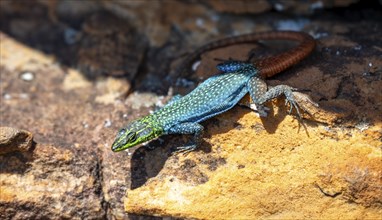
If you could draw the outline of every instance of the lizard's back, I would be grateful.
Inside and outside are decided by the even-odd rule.
[[[200,122],[226,111],[232,108],[247,92],[246,84],[252,76],[256,75],[256,70],[250,71],[243,71],[218,75],[212,77],[200,84],[197,88],[187,95],[176,101],[163,107],[163,108],[154,113],[159,121],[163,124],[164,130],[168,129],[174,125],[187,122]]]

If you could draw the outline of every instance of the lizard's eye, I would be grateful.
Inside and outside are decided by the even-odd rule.
[[[136,133],[135,132],[131,132],[127,135],[127,140],[128,138],[129,142],[133,142],[136,141],[137,137]]]

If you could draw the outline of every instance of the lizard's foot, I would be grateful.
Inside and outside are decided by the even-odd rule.
[[[194,151],[197,147],[197,145],[195,144],[190,144],[192,143],[188,144],[184,146],[177,147],[174,149],[173,149],[171,153],[173,154],[178,153],[188,154],[189,153],[192,151]]]
[[[301,118],[301,114],[299,110],[299,107],[294,97],[293,91],[297,91],[298,90],[292,87],[288,87],[290,88],[284,90],[285,100],[285,105],[288,105],[289,103],[290,108],[288,112],[290,115],[292,112],[293,108],[295,108],[297,113],[297,115],[300,119]]]

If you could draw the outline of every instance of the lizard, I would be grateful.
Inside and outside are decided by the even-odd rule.
[[[212,42],[198,49],[187,58],[180,67],[180,70],[203,53],[210,50],[235,44],[254,42],[261,40],[290,40],[299,42],[299,45],[291,49],[273,56],[254,61],[254,62],[247,61],[227,60],[215,66],[222,73],[213,76],[204,81],[188,94],[184,96],[176,95],[163,107],[153,113],[138,119],[134,120],[118,131],[114,142],[111,148],[113,152],[121,151],[154,139],[162,135],[177,134],[186,134],[193,135],[193,140],[185,145],[176,148],[176,152],[189,152],[195,150],[201,142],[204,128],[200,123],[210,118],[227,111],[232,108],[249,92],[252,102],[256,106],[261,117],[266,117],[266,109],[263,105],[267,102],[284,94],[286,100],[286,104],[290,105],[289,113],[295,108],[299,116],[298,106],[295,100],[292,92],[297,90],[287,85],[279,85],[268,89],[267,85],[264,79],[272,76],[299,62],[311,53],[314,49],[316,44],[314,39],[309,35],[303,32],[283,31],[274,31],[272,32],[253,33],[226,38]]]

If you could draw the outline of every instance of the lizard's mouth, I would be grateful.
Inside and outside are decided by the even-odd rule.
[[[121,145],[117,142],[119,140],[116,140],[112,145],[111,150],[114,152],[122,151],[123,150]]]
[[[114,152],[118,152],[123,150],[126,149],[125,144],[126,146],[126,142],[125,140],[127,139],[123,138],[122,140],[119,138],[117,138],[112,145],[111,150]]]

